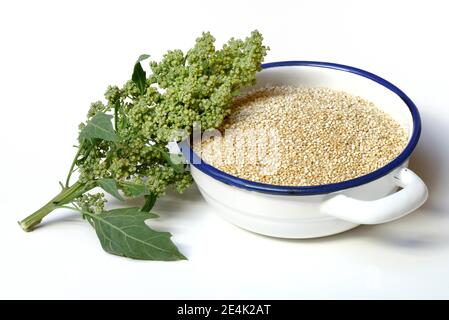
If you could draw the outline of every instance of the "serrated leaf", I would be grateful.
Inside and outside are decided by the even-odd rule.
[[[79,135],[79,141],[82,142],[87,139],[100,139],[113,142],[117,141],[117,136],[113,128],[111,120],[114,117],[101,112],[97,112],[86,124],[86,125],[82,130]]]
[[[124,201],[124,199],[119,192],[116,181],[114,179],[110,178],[103,178],[105,179],[101,179],[97,180],[97,185],[103,189],[106,192],[113,196],[117,199],[121,201]]]
[[[140,62],[148,58],[150,56],[146,54],[142,54],[144,55],[139,56],[134,66],[134,68],[132,76],[132,81],[135,83],[139,90],[141,94],[144,94],[146,85],[146,73],[143,69]]]
[[[145,185],[129,182],[121,182],[121,188],[132,197],[136,197],[148,195],[152,194],[152,193]]]
[[[108,211],[98,214],[86,213],[91,220],[101,244],[104,250],[112,254],[123,256],[135,259],[167,261],[186,259],[179,251],[171,240],[171,234],[167,232],[162,232],[151,229],[143,222],[147,219],[158,217],[155,214],[141,211],[139,208],[123,208]]]

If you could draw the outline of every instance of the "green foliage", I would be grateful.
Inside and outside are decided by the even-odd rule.
[[[147,195],[151,194],[151,192],[147,187],[145,184],[141,183],[125,182],[121,182],[120,186],[126,195],[133,198]]]
[[[117,136],[113,128],[111,121],[113,117],[112,115],[108,115],[100,111],[98,111],[86,124],[82,129],[79,134],[79,139],[80,143],[84,142],[91,139],[101,139],[106,141],[117,142]]]
[[[186,167],[185,161],[170,153],[167,147],[169,142],[178,142],[190,134],[194,125],[199,123],[203,130],[218,127],[230,112],[230,103],[235,95],[241,88],[254,84],[256,73],[259,69],[268,48],[263,46],[261,33],[255,31],[245,40],[230,39],[221,49],[215,49],[215,40],[209,32],[196,39],[195,47],[185,53],[178,50],[168,51],[160,62],[149,62],[151,72],[148,77],[141,63],[149,55],[141,55],[135,63],[131,79],[121,87],[109,86],[105,93],[106,104],[100,101],[92,103],[87,114],[87,120],[79,125],[79,142],[78,151],[70,168],[63,191],[57,197],[58,205],[72,203],[74,209],[83,211],[83,215],[95,228],[105,251],[138,259],[158,259],[167,260],[184,258],[172,244],[167,233],[159,233],[146,227],[142,221],[151,215],[141,213],[150,211],[158,197],[164,194],[167,188],[171,187],[182,193],[192,182],[192,178]],[[127,197],[145,197],[145,203],[140,213],[134,208],[119,211],[104,211],[105,199],[102,193],[92,194],[87,193],[96,185],[119,200],[123,199],[121,192]],[[54,202],[50,202],[20,223],[25,230],[30,230],[55,208]],[[161,250],[157,252],[142,243],[154,235]],[[80,172],[78,181],[70,187],[71,174],[76,171]],[[127,245],[135,246],[127,251]],[[124,227],[130,233],[122,232]],[[132,222],[139,226],[134,229]]]
[[[124,199],[119,192],[116,181],[114,179],[106,178],[102,178],[104,179],[99,179],[96,181],[99,187],[100,187],[111,195],[117,199],[121,201],[124,201]]]
[[[85,212],[89,212],[94,214],[96,213],[100,213],[104,211],[104,206],[106,201],[103,193],[95,193],[93,194],[89,193],[85,193],[76,198],[77,208]]]
[[[132,76],[132,80],[136,85],[138,87],[140,94],[144,94],[146,85],[146,73],[143,69],[140,62],[150,57],[148,56],[150,55],[143,54],[138,58],[136,63],[134,67],[134,70]]]
[[[155,214],[141,211],[139,208],[126,208],[107,211],[97,214],[93,214],[89,212],[82,212],[93,226],[104,250],[112,254],[136,259],[153,260],[161,260],[165,261],[186,259],[178,250],[170,239],[171,234],[167,232],[162,232],[156,231],[150,228],[145,224],[145,220],[157,217]]]
[[[254,84],[256,72],[260,70],[262,62],[267,50],[262,44],[262,35],[255,30],[250,36],[244,40],[231,39],[219,50],[215,50],[215,40],[210,33],[205,33],[197,39],[194,47],[185,54],[180,50],[173,50],[165,54],[161,62],[150,62],[152,73],[147,83],[150,85],[155,84],[166,91],[158,97],[158,102],[153,108],[140,111],[144,113],[144,117],[133,117],[134,126],[142,126],[145,136],[157,142],[170,140],[176,132],[190,133],[194,122],[199,122],[204,130],[218,127],[229,113],[233,94],[240,88]]]

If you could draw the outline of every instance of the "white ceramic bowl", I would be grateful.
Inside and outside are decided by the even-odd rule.
[[[409,132],[409,143],[399,156],[382,168],[363,176],[339,183],[316,186],[278,186],[248,181],[225,173],[200,160],[185,141],[180,144],[182,152],[190,162],[192,175],[200,191],[209,204],[225,219],[242,228],[265,235],[284,238],[310,238],[331,235],[351,229],[360,224],[377,224],[391,221],[400,218],[413,211],[423,204],[427,198],[427,188],[421,179],[407,167],[409,157],[418,142],[421,126],[419,113],[413,102],[397,87],[374,74],[352,67],[330,63],[306,61],[285,61],[264,64],[263,69],[257,76],[257,88],[268,84],[279,85],[292,85],[314,87],[327,87],[360,96],[374,103],[400,123]]]

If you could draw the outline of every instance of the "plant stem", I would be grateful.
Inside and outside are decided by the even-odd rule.
[[[66,179],[65,187],[68,188],[70,181],[70,179],[77,161],[82,149],[82,143],[78,148],[78,150],[73,160],[69,170],[68,175]]]
[[[30,231],[41,222],[41,220],[59,206],[71,202],[72,200],[92,188],[83,183],[77,182],[70,187],[65,188],[57,195],[46,204],[38,210],[18,223],[21,224],[20,225],[24,231]]]

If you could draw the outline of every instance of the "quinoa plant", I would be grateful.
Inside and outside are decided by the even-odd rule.
[[[215,40],[210,33],[204,33],[196,41],[194,47],[185,53],[180,50],[168,51],[160,62],[149,62],[150,71],[148,77],[141,63],[150,56],[141,55],[135,64],[131,79],[121,87],[109,86],[105,94],[105,100],[92,103],[87,114],[87,120],[80,124],[77,150],[64,183],[60,183],[63,190],[42,207],[18,223],[26,231],[31,231],[49,214],[55,209],[64,208],[78,211],[94,228],[104,250],[112,254],[138,259],[155,260],[172,260],[185,259],[170,239],[171,233],[153,230],[143,222],[158,216],[150,211],[158,197],[162,196],[170,186],[181,193],[193,182],[184,160],[169,153],[168,143],[181,141],[191,134],[193,123],[199,123],[203,130],[219,127],[230,111],[230,103],[241,88],[254,84],[256,80],[255,76],[268,49],[262,43],[262,35],[254,30],[246,40],[231,39],[218,51],[215,47]],[[109,210],[105,209],[106,200],[103,193],[95,191],[97,187],[121,201],[127,198],[144,197],[143,207],[128,207]],[[78,179],[74,181],[72,174],[77,171]]]

